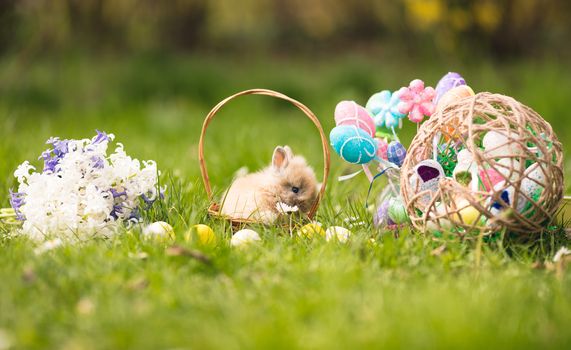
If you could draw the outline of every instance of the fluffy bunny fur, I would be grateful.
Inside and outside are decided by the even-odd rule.
[[[277,203],[281,202],[291,206],[297,206],[302,213],[308,213],[316,199],[318,194],[318,184],[313,170],[302,156],[295,156],[288,146],[277,146],[274,151],[271,165],[258,172],[237,178],[226,192],[223,199],[222,213],[237,218],[252,218],[266,223],[270,223],[276,220],[280,213],[276,207]]]

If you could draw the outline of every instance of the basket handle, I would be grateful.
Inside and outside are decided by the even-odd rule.
[[[239,92],[230,96],[218,103],[208,114],[204,120],[199,142],[199,163],[204,184],[205,189],[210,200],[212,201],[212,191],[204,155],[204,141],[207,128],[211,121],[220,109],[229,101],[237,97],[245,95],[264,95],[273,97],[288,101],[294,105],[299,109],[311,120],[318,130],[320,135],[323,153],[323,160],[324,164],[322,185],[317,198],[310,210],[308,215],[311,220],[314,216],[325,191],[330,165],[330,154],[327,139],[324,133],[321,125],[318,119],[310,109],[298,101],[276,91],[265,89],[252,89]]]

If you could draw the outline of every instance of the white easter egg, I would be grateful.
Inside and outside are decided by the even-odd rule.
[[[337,226],[333,226],[331,227],[330,227],[326,230],[325,235],[326,241],[330,241],[331,240],[336,239],[340,242],[343,243],[347,242],[351,234],[351,231],[343,227]]]
[[[478,166],[474,162],[470,163],[458,163],[452,172],[452,176],[457,182],[462,184],[466,186],[470,186],[474,181],[478,181],[478,176],[476,175],[478,172]]]
[[[546,182],[546,175],[543,169],[538,163],[534,163],[526,169],[525,173],[526,177],[527,178],[535,180],[541,184],[545,184]]]
[[[250,229],[242,229],[237,232],[232,236],[230,244],[234,247],[246,246],[256,242],[261,241],[259,234],[255,231]]]
[[[415,166],[413,175],[410,178],[411,186],[416,193],[427,192],[423,196],[419,198],[419,204],[425,206],[431,201],[434,194],[438,191],[440,178],[445,177],[444,171],[441,165],[434,160],[428,159],[420,162]]]
[[[524,209],[527,202],[525,198],[520,194],[517,202],[517,206],[514,208],[515,200],[515,188],[512,186],[506,186],[506,182],[502,181],[494,186],[494,192],[499,192],[499,196],[503,199],[504,203],[507,196],[507,205],[512,208],[520,212]],[[503,206],[503,203],[497,202],[492,203],[491,201],[488,203],[492,204],[491,211],[494,214],[498,213],[503,210],[507,209],[507,207],[498,208],[498,206]],[[494,203],[498,203],[494,206]]]
[[[427,228],[431,233],[439,232],[443,230],[451,230],[453,226],[450,220],[444,218],[448,216],[447,215],[446,207],[443,202],[437,202],[433,209],[434,212],[429,213],[431,220],[427,221]]]
[[[457,162],[460,163],[468,164],[474,161],[473,155],[470,151],[466,149],[463,149],[457,153]]]
[[[499,131],[488,131],[484,137],[482,143],[487,156],[492,158],[496,158],[507,157],[514,155],[520,155],[524,153],[522,147],[516,142],[519,138],[518,134],[514,132],[509,132],[509,134],[505,132]]]
[[[543,189],[546,182],[546,177],[545,173],[541,167],[538,163],[535,163],[526,169],[524,179],[522,179],[521,184],[520,191],[530,198],[538,195]]]
[[[520,174],[520,163],[518,160],[511,158],[500,158],[497,162],[496,170],[506,179],[510,178],[510,179],[514,180],[518,178]],[[510,172],[510,168],[514,170]]]
[[[162,221],[158,221],[150,224],[144,228],[142,234],[144,238],[149,239],[166,240],[170,239],[174,239],[175,237],[174,231],[171,225],[167,223]]]

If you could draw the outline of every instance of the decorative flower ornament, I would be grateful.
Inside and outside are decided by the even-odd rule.
[[[435,112],[435,104],[432,102],[436,94],[435,90],[431,87],[425,88],[424,82],[419,79],[414,79],[409,85],[409,87],[403,87],[398,92],[401,101],[397,106],[399,113],[408,114],[408,118],[413,122],[418,123],[422,122],[425,116],[429,117]]]
[[[398,110],[398,105],[400,101],[400,97],[398,92],[392,93],[388,90],[384,90],[371,96],[366,105],[366,109],[372,114],[376,125],[379,127],[386,127],[390,129],[399,126],[401,119],[406,116]]]

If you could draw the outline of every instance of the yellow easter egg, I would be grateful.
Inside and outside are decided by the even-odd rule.
[[[216,236],[213,230],[208,226],[204,224],[198,224],[193,226],[185,233],[184,237],[186,241],[191,241],[195,234],[198,238],[199,243],[206,245],[216,243]]]
[[[351,235],[351,231],[343,227],[337,226],[333,226],[329,228],[325,231],[326,242],[327,241],[336,240],[342,243],[346,243]]]
[[[452,215],[453,220],[458,223],[462,223],[462,222],[466,225],[470,226],[476,224],[480,217],[481,217],[481,213],[474,207],[468,204],[468,202],[461,202],[457,204],[457,208],[461,208],[457,212]]]
[[[326,233],[320,223],[314,222],[315,223],[310,223],[305,225],[298,230],[297,233],[300,237],[312,238],[316,235],[323,237],[325,237]]]

